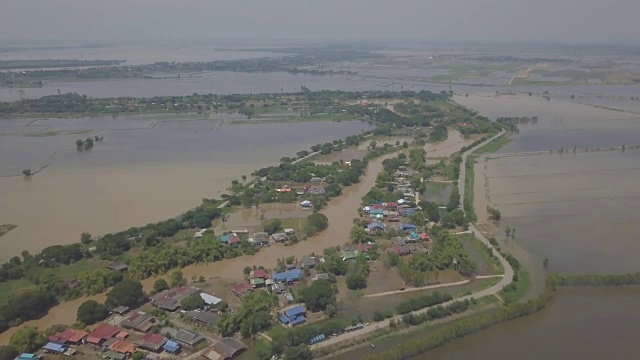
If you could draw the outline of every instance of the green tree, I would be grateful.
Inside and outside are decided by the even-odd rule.
[[[183,310],[188,310],[186,311],[202,308],[207,305],[206,304],[204,300],[203,300],[199,294],[194,294],[182,300],[180,304]]]
[[[171,273],[170,278],[170,283],[171,287],[175,287],[181,285],[185,280],[183,276],[183,274],[180,270],[176,270]]]
[[[306,344],[302,344],[297,346],[287,348],[284,352],[283,360],[311,360],[312,356],[311,352]]]
[[[369,148],[374,149],[376,148],[377,144],[378,143],[374,140],[375,141],[371,141],[369,145]]]
[[[371,238],[367,232],[365,231],[363,227],[359,226],[358,224],[354,224],[350,233],[350,237],[353,243],[366,243],[366,242],[371,240]]]
[[[367,287],[367,281],[366,274],[362,271],[358,269],[347,272],[346,280],[346,284],[348,289],[353,290],[362,289]]]
[[[19,330],[11,336],[10,341],[10,345],[16,349],[21,352],[25,352],[32,353],[44,345],[46,341],[43,335],[39,332],[37,328],[33,326],[26,326]]]
[[[273,219],[271,220],[266,222],[264,226],[264,231],[271,235],[272,234],[276,233],[282,230],[282,223],[280,219]]]
[[[142,360],[146,357],[145,356],[144,352],[138,351],[137,351],[133,353],[131,359],[134,360]]]
[[[158,293],[169,289],[169,286],[166,280],[162,278],[159,279],[154,282],[154,283],[153,287],[157,294]]]
[[[31,176],[32,174],[31,169],[26,169],[22,171],[23,175],[27,177]]]
[[[94,144],[94,142],[92,138],[88,137],[84,142],[84,147],[85,149],[89,149],[93,148]]]
[[[333,304],[335,305],[336,300],[331,283],[326,280],[316,280],[309,286],[303,289],[302,294],[302,300],[310,311],[324,311],[328,305]]]
[[[87,300],[81,304],[77,311],[77,321],[87,325],[92,325],[99,321],[103,320],[109,315],[109,311],[106,306],[93,300]]]
[[[133,309],[145,301],[145,296],[141,282],[125,279],[115,285],[111,291],[107,294],[106,305],[110,308],[114,308],[120,306],[126,306]]]
[[[10,345],[4,345],[0,346],[0,360],[13,360],[18,356],[19,352],[16,348]]]
[[[84,142],[80,139],[79,138],[76,142],[77,149],[78,148],[83,148],[84,144]]]
[[[273,355],[274,355],[273,350],[270,344],[264,341],[258,341],[255,345],[254,355],[256,360],[270,360]]]
[[[91,238],[92,238],[91,234],[87,232],[83,232],[80,239],[82,244],[87,244],[91,242]]]
[[[324,214],[315,213],[307,217],[307,236],[311,236],[323,231],[329,226],[328,219]]]

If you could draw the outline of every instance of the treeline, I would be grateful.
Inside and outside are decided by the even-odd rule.
[[[262,107],[279,105],[294,106],[301,106],[304,100],[304,107],[312,109],[310,114],[326,113],[331,114],[346,114],[364,117],[400,127],[405,126],[428,125],[423,114],[413,120],[397,115],[385,108],[382,114],[376,111],[380,106],[367,107],[341,103],[347,101],[360,100],[364,98],[389,99],[418,99],[424,101],[448,98],[448,93],[435,94],[428,91],[404,91],[398,92],[378,91],[349,92],[324,90],[315,92],[303,91],[295,93],[233,94],[227,95],[205,94],[195,94],[184,96],[160,96],[145,98],[122,97],[114,98],[92,98],[74,93],[46,96],[33,99],[24,99],[13,102],[0,102],[0,115],[29,114],[94,114],[98,113],[117,114],[123,113],[196,111],[215,110],[234,110],[249,114],[253,114],[255,105],[246,102],[262,102]]]
[[[205,62],[155,62],[151,64],[139,65],[109,66],[94,67],[83,69],[59,69],[35,70],[16,72],[6,72],[0,73],[0,80],[39,79],[52,79],[61,77],[83,79],[143,78],[148,78],[159,75],[163,76],[167,73],[172,73],[178,75],[182,72],[191,73],[205,71],[262,72],[289,72],[294,74],[303,73],[314,75],[324,75],[338,73],[350,73],[346,70],[338,70],[324,69],[323,63],[350,61],[379,57],[378,55],[364,51],[339,49],[337,50],[319,50],[313,53],[288,56],[225,60],[220,60]],[[301,67],[315,66],[321,64],[319,69],[301,69]],[[94,66],[119,64],[119,62],[104,65],[99,59]],[[76,66],[90,66],[72,62],[72,60],[66,60]]]
[[[434,292],[434,293],[420,297],[412,299],[407,300],[402,302],[396,306],[396,312],[400,315],[407,314],[411,312],[423,309],[427,307],[434,306],[451,300],[454,298],[448,294],[442,294],[438,292]]]
[[[605,274],[601,275],[597,274],[567,275],[555,274],[551,276],[551,281],[557,286],[613,286],[636,285],[640,285],[640,273],[628,273],[626,274],[621,274],[617,275]]]
[[[46,59],[44,60],[0,60],[0,70],[15,69],[31,69],[44,68],[67,67],[77,67],[100,66],[106,66],[119,65],[125,62],[124,60],[90,60],[68,59]]]
[[[16,326],[27,320],[34,319],[45,314],[49,309],[57,303],[56,298],[51,294],[45,291],[39,290],[35,290],[15,295],[9,302],[0,306],[0,333],[13,326]]]
[[[503,124],[512,124],[516,125],[521,124],[530,124],[528,123],[536,124],[538,121],[538,116],[533,116],[531,117],[501,117],[497,118],[496,122]]]
[[[461,313],[469,309],[472,302],[468,299],[463,301],[456,301],[447,305],[440,305],[432,307],[425,312],[417,315],[409,314],[402,316],[403,323],[410,325],[416,326],[426,322],[444,318],[453,315]]]

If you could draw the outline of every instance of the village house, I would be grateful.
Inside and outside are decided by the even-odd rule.
[[[215,344],[204,350],[201,356],[204,360],[227,360],[232,359],[239,355],[248,348],[245,344],[234,338],[227,337],[219,340]]]
[[[109,344],[108,349],[115,352],[129,356],[133,354],[137,349],[135,345],[127,341],[121,340],[117,340],[110,345]]]
[[[419,234],[420,239],[423,241],[429,241],[431,240],[429,235],[425,232],[423,232]]]
[[[193,237],[195,239],[202,238],[209,229],[203,229],[196,232]]]
[[[77,344],[81,342],[88,334],[88,332],[80,330],[73,329],[68,327],[67,329],[54,335],[48,337],[49,342],[54,342],[62,344]]]
[[[179,329],[174,337],[175,340],[179,342],[185,346],[192,348],[196,346],[202,342],[206,340],[204,337],[194,332],[189,331],[184,329]]]
[[[163,344],[162,348],[167,352],[174,355],[180,352],[181,348],[181,345],[177,342],[173,340],[169,339]]]
[[[67,351],[68,347],[66,345],[53,342],[47,342],[42,348],[46,353],[53,354],[59,354],[57,355],[63,354]]]
[[[120,333],[120,329],[116,327],[107,324],[101,323],[91,332],[87,336],[87,342],[97,345],[102,344],[105,340],[113,338]]]
[[[184,314],[188,317],[203,324],[211,326],[216,326],[220,315],[211,312],[205,311],[188,311]]]
[[[120,323],[120,326],[124,328],[142,332],[142,333],[147,332],[153,327],[157,320],[155,317],[145,313],[136,311],[132,313]]]
[[[295,233],[294,229],[290,228],[286,228],[285,230],[284,228],[284,232],[287,236],[291,236],[295,234]]]
[[[283,311],[283,313],[279,316],[279,320],[285,325],[296,326],[302,324],[306,322],[305,314],[305,310],[304,306],[300,305]]]
[[[410,254],[411,253],[409,249],[406,245],[402,244],[404,245],[390,247],[387,251],[389,252],[387,253],[395,253],[400,256],[406,256]]]
[[[295,269],[296,268],[279,273],[275,273],[272,277],[273,281],[276,283],[291,283],[299,280],[302,276],[302,271],[299,269]]]
[[[201,292],[199,295],[204,302],[209,306],[214,306],[218,304],[223,301],[222,299],[207,293]]]
[[[189,286],[181,286],[174,289],[166,290],[159,293],[151,297],[151,302],[153,306],[166,310],[170,311],[174,311],[180,307],[180,302],[184,299],[188,297],[197,293],[201,292],[201,290],[197,288]]]
[[[266,280],[269,276],[266,270],[264,269],[258,269],[250,271],[249,276],[249,278],[259,278],[264,279]]]
[[[257,288],[264,287],[266,283],[265,279],[259,278],[251,278],[249,281],[249,282],[252,287],[253,288]]]
[[[417,225],[406,223],[404,224],[402,224],[400,228],[403,231],[415,231],[417,229],[416,226]]]
[[[139,347],[154,352],[158,352],[167,341],[166,337],[162,335],[153,333],[146,333],[137,343]]]
[[[273,240],[277,243],[283,243],[287,241],[288,239],[288,235],[287,237],[286,233],[274,233],[272,236]]]
[[[316,260],[314,257],[304,256],[301,260],[300,262],[301,268],[314,268],[316,264]]]
[[[375,233],[377,232],[384,231],[385,229],[385,225],[379,222],[374,222],[367,225],[367,231],[371,233]]]
[[[417,253],[423,254],[427,254],[428,252],[428,250],[421,244],[417,243],[413,243],[411,244],[407,244],[406,246],[412,254]]]
[[[122,315],[128,312],[129,311],[129,307],[125,306],[119,306],[110,311],[113,312],[111,313]]]
[[[253,287],[249,284],[245,283],[241,283],[233,287],[232,292],[235,296],[242,297],[249,292],[253,291]]]
[[[125,264],[121,262],[112,262],[108,267],[109,269],[114,271],[118,271],[122,272],[127,270],[128,268],[129,267]]]

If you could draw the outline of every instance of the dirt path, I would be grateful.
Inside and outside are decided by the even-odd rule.
[[[390,291],[380,293],[365,295],[364,298],[373,297],[385,296],[395,294],[405,293],[409,292],[426,290],[442,288],[450,287],[468,284],[474,280],[470,279],[456,282],[433,285],[430,285],[422,287],[408,288],[404,290],[400,290]],[[484,279],[502,277],[505,275],[486,275],[484,276],[478,276],[474,279]]]

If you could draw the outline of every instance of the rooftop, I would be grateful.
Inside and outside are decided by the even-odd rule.
[[[293,317],[304,314],[305,313],[305,309],[304,306],[296,306],[294,307],[283,311],[283,314],[288,317]]]
[[[179,329],[174,338],[178,341],[184,344],[191,346],[193,346],[204,340],[204,337],[196,333],[188,331],[183,329]]]
[[[222,355],[228,358],[231,358],[243,351],[247,349],[246,345],[238,340],[234,338],[227,337],[220,340],[215,343],[212,347],[214,349]]]

